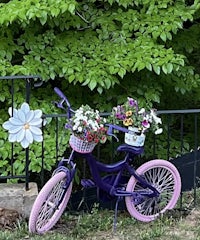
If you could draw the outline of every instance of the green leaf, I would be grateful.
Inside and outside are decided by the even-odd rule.
[[[55,73],[53,72],[50,73],[50,78],[53,79],[55,78]]]
[[[122,79],[126,73],[126,70],[122,68],[120,68],[119,72],[118,70],[118,74]]]
[[[143,62],[139,62],[138,67],[137,66],[138,71],[140,71],[144,69],[145,67],[145,63]]]
[[[70,75],[68,79],[70,83],[75,79],[75,75]]]
[[[166,39],[167,37],[165,32],[162,32],[160,36],[161,39],[165,42],[166,42]]]
[[[173,69],[173,64],[171,63],[167,63],[167,69],[168,73],[171,73]]]
[[[152,101],[153,100],[155,102],[160,103],[160,99],[159,95],[155,94],[154,93]]]
[[[172,40],[172,34],[169,32],[166,33],[168,39],[171,40]]]
[[[153,31],[152,34],[153,38],[156,39],[157,39],[160,34],[161,33],[157,31]]]
[[[90,80],[89,78],[85,80],[82,84],[82,86],[85,86],[89,84]]]
[[[62,69],[62,73],[65,74],[67,72],[68,68],[68,66],[64,66]]]
[[[96,88],[97,82],[93,79],[89,82],[88,87],[91,89],[89,90],[94,90],[95,86]]]
[[[185,94],[186,90],[183,88],[180,89],[180,90],[182,94]]]
[[[165,64],[163,65],[162,66],[162,70],[166,75],[168,72],[167,65]]]
[[[74,14],[75,8],[75,4],[70,3],[68,9],[70,13]]]
[[[103,90],[103,88],[99,86],[97,89],[97,91],[100,93],[98,94],[102,94]]]
[[[182,67],[183,65],[184,67],[185,63],[183,59],[181,59],[180,58],[179,63]]]
[[[153,67],[154,72],[158,75],[160,75],[160,66],[158,66],[154,64]]]
[[[109,72],[112,74],[115,74],[116,73],[115,70],[114,66],[110,66],[109,68]]]
[[[68,68],[67,73],[69,74],[73,74],[74,73],[74,69],[72,68]]]
[[[0,101],[3,102],[5,101],[5,96],[4,95],[0,95]]]
[[[107,89],[109,89],[111,87],[111,83],[110,79],[107,79],[104,81]]]
[[[47,19],[47,12],[43,11],[41,15],[40,20],[41,24],[44,25],[46,23]]]
[[[55,17],[59,15],[60,11],[58,8],[54,8],[52,9],[51,10],[52,16]]]
[[[146,64],[146,68],[150,71],[152,71],[152,67],[151,63],[147,62]]]

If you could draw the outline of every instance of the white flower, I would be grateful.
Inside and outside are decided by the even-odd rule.
[[[89,119],[88,122],[88,124],[92,126],[93,124],[93,120]]]
[[[155,111],[151,110],[151,115],[153,119],[153,121],[157,124],[162,124],[161,118],[157,117],[155,113]]]
[[[40,142],[44,141],[43,140],[42,132],[40,128],[41,128],[42,124],[42,111],[38,109],[39,110],[30,110],[28,103],[22,103],[20,110],[9,108],[8,112],[10,116],[9,120],[4,123],[3,124],[3,128],[9,131],[9,141],[12,142],[19,142],[23,148],[27,148],[33,141]]]
[[[87,111],[86,110],[85,115],[90,115],[91,113],[91,111]]]
[[[77,130],[78,132],[82,132],[83,129],[80,125]]]
[[[156,130],[155,133],[157,135],[162,133],[164,131],[162,130],[164,129],[160,128]]]
[[[142,114],[145,113],[145,108],[141,108],[138,112],[138,114]]]
[[[74,131],[76,131],[78,127],[77,125],[74,125],[72,129]]]

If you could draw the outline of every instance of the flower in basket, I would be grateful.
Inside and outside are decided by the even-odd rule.
[[[105,143],[105,142],[107,138],[106,136],[107,130],[104,126],[106,120],[100,116],[99,111],[97,110],[92,109],[89,105],[83,105],[78,109],[76,110],[74,115],[73,116],[68,122],[66,125],[66,128],[70,128],[73,134],[77,137],[87,142],[99,143]]]
[[[112,114],[112,118],[116,124],[118,124],[122,123],[124,126],[137,128],[137,129],[140,133],[144,133],[148,130],[152,130],[155,134],[161,134],[163,129],[158,126],[162,123],[161,118],[158,117],[155,109],[150,109],[146,110],[145,108],[139,108],[138,103],[137,101],[132,98],[128,97],[126,102],[123,104],[113,108]]]

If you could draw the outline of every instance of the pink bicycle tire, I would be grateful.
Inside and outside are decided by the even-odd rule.
[[[178,171],[174,165],[168,161],[156,159],[157,160],[152,160],[144,164],[137,169],[137,173],[143,176],[156,187],[158,191],[160,191],[160,204],[161,206],[162,201],[162,195],[164,196],[163,199],[166,199],[167,201],[165,206],[157,212],[156,211],[152,213],[153,209],[153,203],[155,207],[158,199],[148,198],[142,203],[137,205],[133,203],[133,199],[129,196],[125,197],[125,201],[127,209],[131,216],[142,222],[149,222],[155,220],[158,216],[166,211],[174,208],[179,198],[181,190],[181,180],[180,175]],[[142,190],[143,188],[133,176],[129,179],[126,190],[130,192],[137,190]],[[149,173],[152,171],[154,176]],[[165,184],[166,181],[166,186]],[[171,195],[170,193],[171,190]]]
[[[57,222],[66,208],[68,202],[71,195],[72,187],[72,181],[70,184],[68,188],[62,201],[58,207],[58,208],[53,207],[54,203],[54,201],[58,201],[57,196],[61,190],[60,195],[61,195],[62,191],[64,191],[61,184],[66,182],[66,178],[67,176],[65,172],[61,171],[61,172],[56,173],[43,187],[39,193],[32,207],[32,208],[29,219],[29,232],[34,233],[42,234],[50,230]],[[47,215],[50,214],[49,216]]]

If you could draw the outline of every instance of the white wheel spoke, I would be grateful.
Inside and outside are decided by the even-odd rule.
[[[160,192],[160,196],[151,198],[145,197],[144,201],[142,203],[135,206],[138,211],[142,214],[148,216],[158,214],[168,203],[173,195],[175,182],[174,181],[173,176],[170,171],[166,168],[160,167],[156,167],[150,169],[144,173],[144,176],[147,181],[155,187],[156,187],[159,192]],[[134,191],[138,191],[139,192],[143,190],[144,190],[142,186],[141,187],[139,183],[136,183]]]
[[[50,221],[52,217],[56,211],[57,209],[57,205],[62,196],[64,190],[62,186],[63,186],[63,181],[61,181],[57,183],[52,190],[47,199],[44,203],[41,209],[40,213],[38,217],[37,224],[37,228],[41,228],[46,225],[48,221]]]

